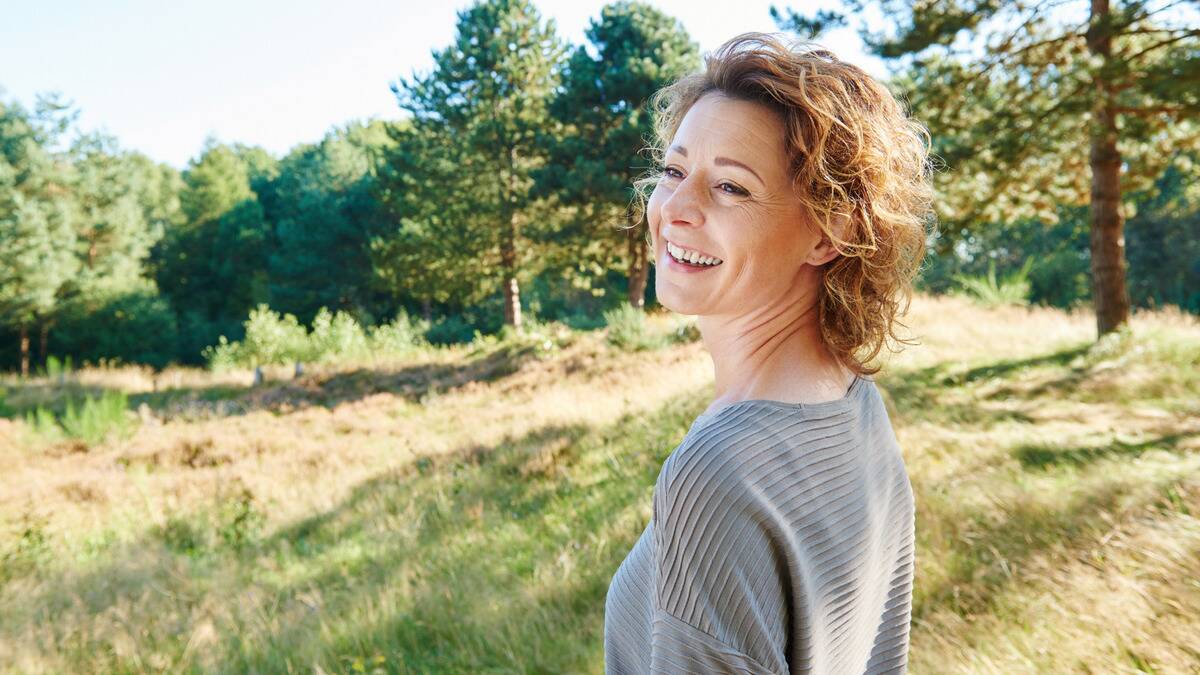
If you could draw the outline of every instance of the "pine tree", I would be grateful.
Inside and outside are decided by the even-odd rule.
[[[771,10],[780,25],[811,35],[875,5],[897,31],[876,32],[861,24],[860,31],[871,52],[901,64],[894,83],[935,137],[935,151],[950,169],[940,177],[941,217],[949,229],[965,231],[984,223],[1034,216],[1053,223],[1057,204],[1090,205],[1092,292],[1099,335],[1118,329],[1129,317],[1124,228],[1129,196],[1152,187],[1168,166],[1200,147],[1200,33],[1197,7],[1166,0],[1085,1],[943,0],[913,5],[882,0],[846,0],[847,14],[827,10],[813,18]]]
[[[18,104],[0,102],[0,261],[0,321],[18,331],[21,374],[29,374],[30,328],[50,316],[56,307],[56,294],[61,286],[75,274],[77,263],[72,253],[75,237],[69,204],[69,178],[67,161],[50,150],[68,121],[56,101],[46,100],[32,116]]]
[[[684,73],[700,68],[699,49],[679,22],[646,3],[624,0],[604,6],[598,21],[593,19],[586,33],[592,49],[579,45],[571,55],[563,76],[563,86],[551,105],[551,112],[563,128],[551,145],[551,160],[538,174],[540,192],[555,193],[563,203],[581,206],[576,222],[575,236],[570,242],[574,263],[581,266],[594,259],[598,270],[612,269],[624,248],[623,266],[628,276],[628,300],[633,307],[643,308],[649,268],[648,230],[645,220],[632,222],[632,184],[648,167],[642,150],[653,133],[653,120],[645,105],[652,94]],[[614,231],[614,223],[623,227]]]
[[[504,323],[518,329],[522,323],[518,277],[531,275],[530,265],[537,261],[538,238],[523,235],[522,230],[546,225],[535,222],[538,212],[530,200],[531,172],[546,160],[538,142],[538,132],[549,123],[548,104],[558,80],[564,48],[556,36],[553,19],[543,23],[535,6],[527,0],[486,0],[458,13],[457,32],[454,44],[434,54],[435,67],[429,75],[401,81],[392,87],[402,107],[410,111],[416,137],[439,136],[445,140],[431,142],[441,155],[427,161],[440,164],[456,177],[446,181],[416,181],[428,189],[411,198],[451,209],[455,217],[447,226],[463,231],[454,235],[465,247],[459,250],[431,249],[421,258],[425,264],[446,266],[456,274],[484,273],[465,282],[487,290],[499,283],[504,293]],[[449,189],[466,181],[471,189],[463,191]],[[419,225],[429,225],[418,211]],[[439,169],[429,176],[448,176]],[[426,162],[415,158],[418,171]]]

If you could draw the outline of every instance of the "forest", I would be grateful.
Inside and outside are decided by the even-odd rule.
[[[245,338],[251,320],[315,330],[317,320],[362,330],[403,324],[436,344],[461,342],[533,319],[596,327],[607,310],[654,306],[653,267],[646,258],[646,222],[631,222],[632,182],[654,168],[643,146],[651,131],[650,94],[684,72],[702,67],[700,50],[678,21],[649,4],[622,1],[607,5],[586,30],[587,44],[566,44],[529,1],[494,0],[461,11],[453,43],[436,51],[432,70],[387,82],[397,99],[395,118],[348,121],[279,158],[253,145],[209,139],[181,172],[121,146],[118,138],[77,127],[78,112],[60,92],[40,96],[32,110],[0,97],[0,368],[25,373],[68,358],[77,364],[203,365]],[[1007,284],[1019,301],[1063,308],[1095,307],[1100,334],[1121,323],[1132,307],[1174,306],[1200,313],[1200,194],[1197,158],[1197,31],[1185,21],[1171,24],[1169,7],[1139,2],[1108,10],[1078,25],[1032,10],[989,28],[989,13],[906,14],[907,32],[871,36],[871,49],[894,65],[890,85],[932,133],[939,203],[919,288],[934,293]],[[827,11],[812,17],[772,8],[779,30],[812,39],[849,16]],[[1118,191],[1100,194],[1096,177],[1117,178]],[[984,50],[962,48],[964,34]],[[1099,43],[1089,22],[1108,31]]]

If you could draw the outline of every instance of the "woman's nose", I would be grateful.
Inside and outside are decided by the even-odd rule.
[[[664,222],[673,224],[684,223],[696,225],[703,223],[702,196],[703,184],[693,176],[688,176],[681,181],[662,203],[661,208],[661,215]]]

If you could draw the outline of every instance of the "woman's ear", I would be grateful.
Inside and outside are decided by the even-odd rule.
[[[814,266],[820,266],[840,255],[829,236],[822,232],[820,240],[809,254],[808,262]],[[832,213],[829,216],[829,225],[835,237],[843,242],[850,223],[849,215]]]

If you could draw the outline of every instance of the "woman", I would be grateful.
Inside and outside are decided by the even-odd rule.
[[[715,366],[715,398],[664,463],[654,489],[651,521],[613,577],[606,600],[605,652],[607,673],[877,673],[906,671],[914,560],[914,512],[911,485],[869,362],[890,335],[923,257],[931,197],[928,163],[929,136],[875,79],[826,51],[755,32],[736,37],[707,57],[705,72],[688,75],[654,95],[659,172],[637,185],[654,188],[645,207],[656,268],[656,296],[668,309],[698,317],[698,327]]]

